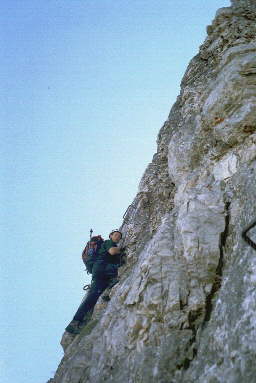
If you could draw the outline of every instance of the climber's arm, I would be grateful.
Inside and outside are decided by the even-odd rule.
[[[111,247],[108,251],[109,254],[111,255],[115,255],[120,254],[121,250],[120,248],[116,247]]]

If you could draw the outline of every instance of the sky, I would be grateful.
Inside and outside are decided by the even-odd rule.
[[[1,274],[0,379],[1,383],[46,383],[54,374],[63,355],[62,349],[59,343],[64,329],[72,318],[83,296],[82,286],[90,281],[81,259],[81,252],[88,239],[90,229],[106,238],[111,230],[121,226],[123,213],[136,195],[140,178],[156,151],[157,133],[167,118],[171,107],[179,93],[181,79],[188,64],[206,37],[206,26],[210,24],[218,8],[231,5],[228,0],[175,0],[10,0],[1,3],[0,81],[1,85],[0,120],[1,160],[1,227],[2,261]]]

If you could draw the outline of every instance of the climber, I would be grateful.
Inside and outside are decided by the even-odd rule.
[[[73,334],[78,334],[87,322],[99,297],[106,288],[114,286],[118,281],[117,279],[118,273],[118,267],[121,265],[120,262],[122,250],[116,246],[122,237],[122,233],[118,230],[113,230],[109,235],[109,240],[104,241],[100,249],[96,260],[93,265],[92,272],[92,283],[87,296],[78,309],[70,324],[66,327],[66,331]]]

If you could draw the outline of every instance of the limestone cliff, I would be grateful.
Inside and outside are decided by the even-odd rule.
[[[256,216],[256,0],[234,0],[231,7],[219,9],[211,26],[207,27],[207,38],[189,65],[181,84],[181,92],[158,136],[157,151],[142,178],[137,195],[126,213],[121,229],[124,234],[123,245],[127,247],[127,264],[120,269],[120,282],[112,289],[110,303],[103,303],[99,300],[92,319],[81,334],[72,339],[63,338],[65,353],[52,383],[100,383],[105,382],[122,383],[208,383],[251,383],[256,381],[256,251],[241,238],[242,231]]]

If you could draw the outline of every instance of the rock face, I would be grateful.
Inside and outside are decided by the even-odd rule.
[[[231,7],[219,9],[212,25],[207,27],[208,35],[197,56],[192,59],[181,83],[181,92],[158,136],[158,146],[157,151],[142,178],[137,196],[127,211],[121,230],[124,234],[123,245],[127,247],[127,264],[120,269],[120,282],[112,289],[110,302],[102,304],[99,300],[92,318],[81,334],[65,343],[65,355],[51,383],[99,383],[106,382],[121,383],[193,383],[251,383],[256,381],[256,251],[241,238],[242,231],[256,216],[256,0],[233,0]]]

